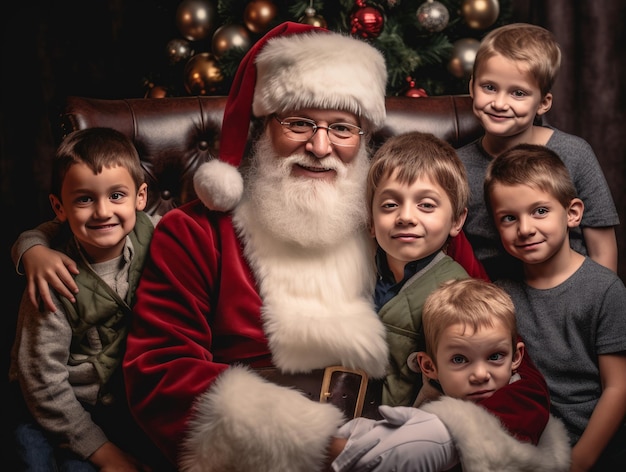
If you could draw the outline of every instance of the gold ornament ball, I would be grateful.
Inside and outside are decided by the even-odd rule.
[[[325,19],[321,15],[317,15],[315,9],[311,7],[307,7],[305,11],[305,15],[298,20],[300,23],[316,27],[327,28],[327,23]]]
[[[244,13],[244,23],[249,30],[254,33],[262,33],[267,30],[277,14],[277,8],[273,2],[269,0],[252,0],[246,7]]]
[[[145,94],[144,98],[164,98],[170,96],[168,89],[166,87],[152,84],[149,84],[149,87]]]
[[[471,76],[476,55],[480,43],[478,40],[471,38],[465,38],[457,40],[453,44],[453,49],[451,58],[448,64],[448,69],[452,75],[458,78],[466,78]]]
[[[498,17],[500,8],[498,0],[463,0],[461,7],[462,15],[469,26],[474,29],[483,30],[494,24]]]
[[[183,37],[190,41],[195,41],[203,39],[207,37],[213,28],[216,17],[216,13],[214,5],[209,0],[183,0],[177,8],[176,15],[176,24]]]
[[[309,16],[305,15],[305,16],[300,18],[299,21],[300,23],[316,27],[327,28],[327,23],[325,19],[321,16],[319,15],[315,15]]]
[[[216,91],[218,85],[222,82],[224,78],[220,68],[214,55],[210,53],[204,52],[191,57],[185,66],[184,73],[184,82],[186,91],[190,95],[208,95]]]
[[[166,46],[166,54],[168,58],[170,64],[176,64],[180,62],[185,61],[191,57],[194,53],[188,40],[180,38],[176,38],[169,41]]]
[[[220,26],[215,32],[212,39],[212,51],[215,56],[219,58],[224,54],[234,48],[239,48],[246,52],[250,48],[251,44],[249,33],[243,26],[235,24],[231,24]]]

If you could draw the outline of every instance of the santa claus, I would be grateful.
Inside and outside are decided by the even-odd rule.
[[[204,165],[195,176],[196,190],[202,200],[168,212],[155,229],[148,261],[136,294],[134,317],[123,365],[130,405],[138,421],[174,464],[184,470],[221,471],[314,471],[323,468],[332,436],[344,421],[376,405],[376,392],[367,380],[382,377],[389,359],[384,330],[371,302],[375,277],[372,241],[368,236],[364,186],[368,165],[368,135],[384,124],[386,71],[383,55],[364,41],[300,24],[289,23],[279,26],[258,41],[242,61],[230,93],[223,121],[219,158]],[[251,116],[258,122],[249,154],[245,151]]]

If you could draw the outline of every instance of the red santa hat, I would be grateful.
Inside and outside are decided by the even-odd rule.
[[[208,208],[228,212],[238,204],[243,193],[243,180],[238,170],[245,151],[251,116],[261,117],[276,113],[303,108],[338,109],[357,114],[361,119],[361,126],[370,132],[381,128],[386,117],[385,100],[387,73],[383,56],[379,51],[362,40],[321,28],[287,21],[271,30],[250,49],[240,64],[232,84],[225,108],[222,126],[219,158],[204,164],[195,172],[194,185],[197,195]]]

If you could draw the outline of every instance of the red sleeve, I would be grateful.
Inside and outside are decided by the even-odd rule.
[[[199,203],[195,206],[184,206],[167,213],[156,226],[145,266],[137,289],[132,322],[128,336],[123,368],[129,405],[135,419],[172,463],[176,464],[179,448],[188,428],[186,424],[196,400],[231,363],[268,352],[262,329],[259,312],[260,300],[247,269],[239,255],[239,248],[230,221],[218,230],[208,216],[207,210]],[[229,271],[222,271],[222,262],[228,256]],[[230,296],[236,290],[237,297]]]
[[[481,262],[476,257],[471,245],[463,231],[462,231],[455,237],[450,239],[447,249],[447,254],[462,266],[471,277],[490,281],[490,279]]]
[[[549,418],[550,404],[549,390],[544,378],[526,352],[518,371],[521,379],[503,387],[489,398],[479,403],[493,414],[499,418],[504,426],[519,440],[529,442],[536,446]]]

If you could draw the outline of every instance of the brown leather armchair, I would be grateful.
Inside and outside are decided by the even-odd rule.
[[[218,154],[221,124],[226,97],[186,97],[107,100],[71,96],[67,98],[61,113],[57,129],[53,130],[59,139],[74,130],[99,126],[115,128],[131,137],[139,153],[147,177],[148,189],[148,203],[146,211],[161,214],[194,198],[193,175],[197,167]],[[466,95],[415,98],[403,97],[390,97],[386,98],[387,118],[384,128],[374,135],[374,145],[378,145],[390,136],[414,130],[432,133],[450,142],[456,149],[482,135],[482,129],[471,111],[471,98]]]

